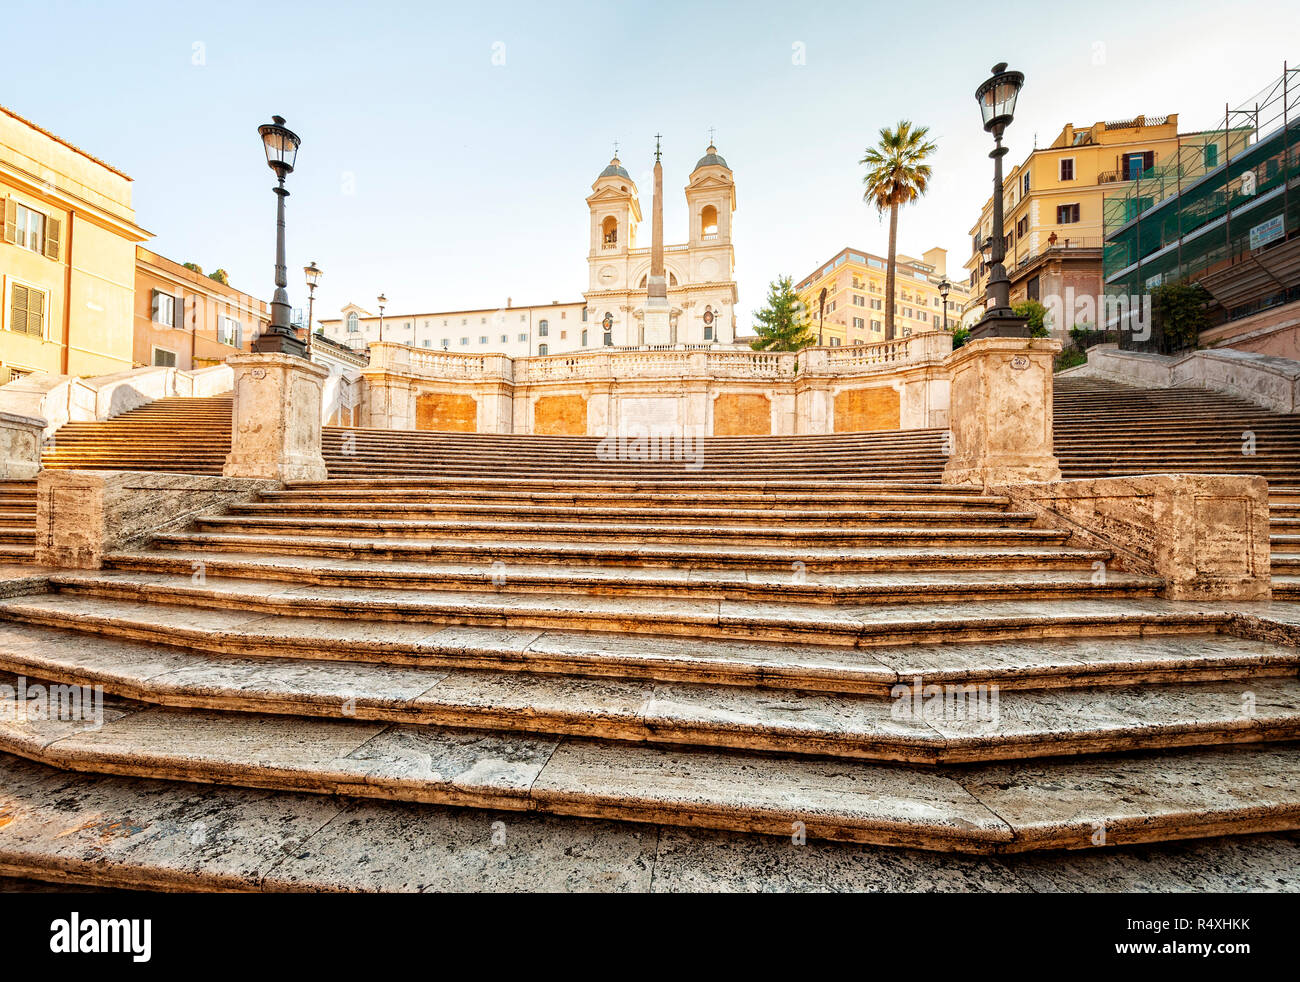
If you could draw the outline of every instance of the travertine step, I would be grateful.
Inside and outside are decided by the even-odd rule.
[[[761,523],[739,525],[635,524],[628,522],[600,524],[591,523],[425,520],[290,517],[282,518],[232,514],[198,518],[194,527],[200,532],[234,532],[365,538],[390,537],[411,540],[425,538],[453,538],[465,541],[571,540],[652,543],[696,543],[703,546],[741,542],[756,546],[797,543],[810,548],[822,546],[910,544],[931,546],[1035,544],[1062,544],[1069,536],[1066,532],[1028,527],[1015,528],[950,525],[946,527],[870,526],[784,526]]]
[[[1076,600],[1048,605],[1024,600],[983,603],[974,612],[967,602],[869,606],[834,613],[811,607],[810,629],[792,646],[786,637],[758,638],[738,629],[760,614],[748,605],[725,608],[737,631],[708,636],[702,631],[602,630],[576,619],[548,628],[493,624],[446,624],[426,619],[381,619],[383,607],[350,617],[318,616],[320,609],[300,609],[290,616],[237,603],[260,587],[253,583],[204,605],[200,596],[167,603],[164,593],[98,593],[82,590],[0,600],[0,617],[31,624],[135,640],[174,644],[228,655],[261,655],[632,678],[880,694],[919,675],[936,684],[984,679],[1005,688],[1132,683],[1173,679],[1188,681],[1237,677],[1243,670],[1295,672],[1296,649],[1216,637],[1234,624],[1233,614],[1152,600]]]
[[[531,543],[468,543],[455,540],[418,542],[245,535],[188,535],[155,537],[151,552],[111,554],[108,568],[189,575],[200,569],[207,575],[346,585],[361,588],[411,587],[508,593],[572,591],[592,594],[756,598],[827,603],[870,598],[901,587],[911,592],[919,582],[940,595],[952,591],[972,597],[1005,586],[1001,571],[1048,574],[1062,570],[1096,570],[1110,559],[1110,552],[1059,547],[995,547],[804,549],[711,547],[706,556],[690,545],[663,546]],[[1107,571],[1125,592],[1154,590],[1159,583]],[[1020,591],[1032,591],[1036,578],[1022,575],[1012,580]],[[960,571],[965,575],[949,587],[938,573]]]
[[[0,730],[0,749],[50,765],[96,773],[631,821],[675,824],[784,835],[801,828],[812,838],[978,853],[1068,848],[1294,828],[1300,821],[1300,787],[1292,778],[1300,764],[1300,747],[1286,743],[971,766],[958,771],[858,761],[824,761],[710,749],[690,749],[351,720],[324,720],[158,708],[124,701],[109,708],[99,729],[17,723]]]
[[[859,573],[854,603],[831,605],[801,602],[681,596],[621,596],[591,592],[517,593],[409,588],[382,590],[311,584],[309,576],[276,592],[257,580],[203,578],[201,568],[191,576],[115,571],[52,574],[50,581],[60,592],[206,607],[223,606],[286,615],[547,629],[566,628],[709,637],[737,637],[850,644],[889,627],[889,612],[942,598],[965,598],[968,622],[923,624],[905,614],[900,626],[919,634],[929,630],[948,636],[955,630],[980,632],[982,620],[969,602],[979,599],[986,610],[996,601],[1054,598],[1055,603],[1035,606],[1042,616],[1084,599],[1150,597],[1161,583],[1153,578],[1113,572],[1101,584],[1086,570],[964,572],[960,571]]]
[[[367,663],[205,655],[138,642],[95,639],[43,628],[0,624],[0,668],[18,675],[77,685],[101,685],[112,695],[167,707],[579,736],[610,741],[672,744],[914,763],[951,763],[1296,739],[1300,734],[1300,681],[1293,675],[1277,679],[1254,675],[1232,682],[1106,688],[1000,691],[995,681],[972,679],[958,699],[925,701],[921,676],[889,698],[629,679],[596,679],[459,669],[382,666]],[[1246,662],[1265,646],[1210,640],[1210,647]]]

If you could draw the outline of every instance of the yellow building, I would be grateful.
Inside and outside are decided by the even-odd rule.
[[[136,246],[150,235],[136,224],[129,176],[0,106],[0,202],[4,217],[3,238],[0,242],[0,381],[37,371],[92,376],[133,368],[133,310]]]
[[[846,248],[796,285],[797,292],[811,314],[814,330],[820,330],[822,343],[829,346],[865,344],[884,340],[884,307],[887,259],[864,251]],[[923,253],[922,260],[899,254],[896,258],[895,298],[895,332],[897,337],[944,328],[944,315],[938,285],[946,275],[946,249],[933,248]],[[956,328],[969,298],[965,284],[960,281],[953,283],[948,299],[948,329]],[[824,321],[820,323],[819,297],[823,287],[827,292]]]
[[[136,248],[134,335],[134,360],[137,365],[158,365],[187,370],[212,366],[239,352],[251,350],[251,343],[270,323],[267,303],[141,247]]]
[[[1176,155],[1180,144],[1177,114],[1112,122],[1097,122],[1085,128],[1067,124],[1049,147],[1033,150],[1021,163],[1004,173],[1003,198],[1006,256],[1004,263],[1011,282],[1011,303],[1034,299],[1044,302],[1050,297],[1102,295],[1103,201],[1147,170]],[[986,304],[987,269],[981,249],[992,233],[992,196],[984,204],[979,220],[970,228],[971,254],[966,263],[971,308],[980,311]],[[1224,136],[1195,135],[1195,143],[1203,146],[1209,167],[1223,160]],[[1066,330],[1072,325],[1057,325],[1058,330]]]

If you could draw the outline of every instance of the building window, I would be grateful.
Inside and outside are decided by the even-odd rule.
[[[617,230],[617,220],[612,216],[607,216],[602,223],[602,243],[607,249],[616,246],[618,237]]]
[[[855,294],[852,299],[853,305],[861,307],[865,306],[865,297]]]
[[[878,332],[882,330],[882,324],[880,320],[873,319],[871,322],[871,327],[873,331]]]
[[[44,313],[46,293],[14,282],[11,287],[8,326],[10,331],[40,338],[44,336]]]
[[[426,348],[432,348],[432,339],[426,338],[422,342],[422,346]]]
[[[830,340],[830,345],[838,347],[841,343],[839,337],[832,337]]]
[[[1075,179],[1075,163],[1074,158],[1062,158],[1059,162],[1059,177],[1061,181],[1071,181]]]
[[[586,323],[588,319],[588,309],[584,307],[581,312],[581,318],[582,322]]]
[[[587,329],[583,329],[581,333],[581,346],[585,348],[588,344],[588,333]]]
[[[460,346],[468,346],[470,341],[469,337],[460,337]]]
[[[1030,189],[1030,175],[1027,171],[1023,177],[1023,186],[1022,195],[1028,196]]]
[[[547,344],[540,344],[538,347],[538,356],[545,356],[549,353],[549,348]]]
[[[152,321],[163,326],[175,327],[175,298],[158,290],[153,290],[151,306],[152,310]]]
[[[358,315],[354,312],[350,312],[347,317],[347,332],[351,334],[359,333],[360,329]]]
[[[1080,207],[1078,203],[1062,205],[1057,207],[1057,224],[1071,224],[1080,222]]]
[[[177,355],[175,351],[155,346],[152,349],[152,365],[158,367],[176,367],[177,363]]]
[[[242,341],[242,324],[230,317],[222,316],[219,321],[218,334],[218,339],[220,343],[240,348]]]
[[[441,346],[443,350],[449,350],[449,339],[441,339]]]
[[[1216,167],[1217,163],[1218,149],[1217,144],[1209,143],[1204,146],[1204,166],[1208,169]]]
[[[500,343],[504,344],[508,344],[508,335],[502,334],[500,337]]]
[[[480,336],[479,341],[480,345],[486,345],[488,342],[488,336]]]
[[[1016,233],[1017,237],[1022,239],[1028,233],[1029,227],[1029,216],[1026,214],[1019,219],[1016,224]]]
[[[528,335],[525,333],[520,333],[518,336],[518,340],[521,342],[526,342],[528,339]]]
[[[549,330],[548,321],[544,319],[539,322],[538,329],[538,334],[540,337],[544,337],[548,336]]]
[[[12,234],[6,229],[6,239],[14,244],[38,253],[44,253],[46,225],[46,216],[42,213],[18,204],[10,199],[9,203],[13,211]],[[5,224],[9,225],[9,220],[7,215]]]
[[[1148,169],[1154,166],[1155,160],[1155,151],[1142,151],[1140,152],[1128,153],[1123,155],[1123,167],[1125,180],[1136,180]]]

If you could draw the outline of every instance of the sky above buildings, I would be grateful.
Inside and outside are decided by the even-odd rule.
[[[291,301],[306,306],[301,267],[313,259],[326,271],[315,302],[318,319],[386,292],[390,313],[577,300],[587,286],[588,214],[584,199],[619,140],[621,158],[641,188],[647,246],[654,134],[663,133],[666,240],[685,240],[683,187],[713,128],[738,184],[735,236],[741,334],[772,279],[786,272],[798,280],[847,245],[884,254],[888,227],[862,200],[860,158],[881,127],[905,118],[930,126],[937,144],[932,191],[900,218],[899,251],[914,255],[942,245],[957,276],[970,248],[967,233],[991,187],[989,143],[972,92],[998,60],[1027,74],[1015,122],[1006,137],[1012,162],[1054,139],[1064,124],[1179,113],[1185,130],[1206,127],[1280,75],[1283,60],[1300,61],[1291,3],[1143,2],[931,4],[630,2],[356,3],[120,3],[7,0],[3,31],[11,55],[22,37],[45,39],[6,72],[0,102],[133,176],[137,221],[156,235],[149,247],[171,258],[229,270],[232,285],[267,299],[272,291],[275,202],[256,127],[279,113],[304,141],[290,185],[288,236]]]

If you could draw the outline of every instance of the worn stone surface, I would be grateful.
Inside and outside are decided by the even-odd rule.
[[[900,428],[901,404],[899,391],[888,385],[877,387],[841,390],[834,395],[833,426],[834,432],[896,430]]]
[[[222,471],[225,477],[271,479],[281,481],[309,481],[326,479],[327,471],[321,451],[321,408],[323,384],[329,373],[328,369],[293,356],[278,354],[239,354],[226,360],[234,374],[234,400],[231,450]]]
[[[1046,339],[984,338],[969,342],[951,354],[944,363],[950,374],[951,455],[944,469],[944,483],[955,485],[1000,485],[1030,481],[1058,481],[1061,472],[1053,452],[1052,422],[1053,418],[1052,383],[1053,358],[1061,347],[1060,342]]]
[[[1208,474],[1154,474],[1129,477],[1087,479],[1013,485],[997,488],[1023,507],[1035,510],[1044,523],[1063,530],[1078,531],[1113,550],[1127,568],[1159,575],[1165,582],[1163,595],[1174,600],[1269,600],[1271,593],[1269,483],[1262,477]]]
[[[0,411],[0,480],[27,480],[36,476],[41,468],[41,442],[46,423],[45,419]]]
[[[415,399],[415,429],[455,432],[475,432],[478,410],[475,398],[467,394],[432,392],[418,395]]]
[[[108,552],[144,545],[153,535],[186,528],[201,514],[223,510],[228,504],[253,498],[260,492],[281,487],[277,480],[249,479],[137,471],[88,471],[45,469],[37,480],[37,513],[36,562],[45,566],[69,568],[99,568]]]

